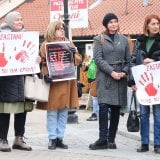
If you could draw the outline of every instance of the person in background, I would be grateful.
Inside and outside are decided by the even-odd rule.
[[[121,106],[127,105],[127,77],[129,69],[130,53],[128,41],[127,37],[124,36],[118,33],[119,29],[118,18],[114,13],[108,13],[104,16],[102,24],[105,28],[104,33],[95,37],[94,40],[94,58],[98,69],[97,70],[96,78],[97,86],[97,94],[99,106],[99,139],[93,143],[89,145],[90,150],[103,149],[116,149],[117,147],[115,140],[118,127],[120,114],[120,110]],[[109,108],[111,110],[109,128],[108,125],[108,112]]]
[[[63,142],[66,125],[67,124],[68,110],[70,108],[77,108],[78,106],[78,99],[77,84],[77,80],[63,80],[65,81],[54,82],[50,82],[50,90],[48,102],[38,102],[37,104],[37,108],[47,110],[47,127],[49,143],[48,144],[48,149],[53,150],[57,149],[55,148],[57,147],[65,149],[68,149],[68,145],[64,144]],[[48,69],[48,67],[46,61],[46,57],[45,44],[49,42],[66,41],[70,41],[65,37],[64,24],[64,23],[60,21],[55,21],[53,22],[52,22],[48,25],[45,37],[45,41],[42,44],[40,48],[40,54],[42,58],[42,69],[43,75],[47,76],[49,74]],[[79,65],[82,61],[81,57],[77,57],[75,56],[75,52],[74,55],[75,65]],[[69,43],[71,49],[75,48],[75,47],[72,42]]]
[[[152,62],[159,61],[160,61],[160,19],[157,15],[151,14],[146,17],[144,23],[143,31],[143,35],[139,36],[137,39],[135,51],[132,59],[131,66],[144,64],[145,65],[146,65]],[[151,106],[147,105],[144,105],[140,104],[140,125],[141,145],[137,150],[137,152],[144,152],[149,151],[149,133],[150,125],[149,121],[150,113]],[[160,154],[160,104],[157,104],[152,106],[153,110],[154,124],[154,152]],[[134,91],[136,91],[137,90],[136,85],[134,81],[133,76],[131,76],[128,85],[131,86]]]
[[[32,150],[31,146],[30,146],[24,142],[25,124],[26,120],[27,112],[29,108],[33,109],[33,102],[28,102],[30,101],[25,100],[24,91],[24,79],[25,75],[16,75],[12,76],[6,76],[0,77],[0,151],[6,152],[10,152],[12,150],[11,149],[8,143],[7,137],[9,128],[10,118],[11,113],[14,113],[14,123],[15,137],[14,142],[12,148],[21,150],[30,151]],[[0,29],[1,32],[24,32],[25,30],[23,22],[23,18],[21,14],[21,13],[14,11],[8,13],[5,18],[5,22],[1,24]],[[40,57],[37,57],[36,62],[40,63],[41,59]],[[1,63],[3,59],[0,59]]]
[[[88,71],[87,75],[88,79],[89,87],[91,90],[91,86],[95,84],[92,83],[95,81],[96,75],[97,66],[96,65],[94,59],[91,59],[89,63],[89,64],[85,62],[83,62],[83,71]],[[97,120],[99,116],[99,107],[98,100],[95,94],[94,96],[90,94],[92,93],[89,91],[89,95],[87,96],[91,96],[93,104],[93,108],[91,116],[86,119],[88,121],[97,121]],[[95,90],[94,92],[96,92]]]

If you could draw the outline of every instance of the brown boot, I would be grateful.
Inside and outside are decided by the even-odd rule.
[[[13,146],[12,147],[13,149],[17,149],[21,150],[30,151],[33,149],[25,143],[23,139],[25,137],[21,136],[16,136],[14,142]]]
[[[8,141],[4,139],[0,139],[0,151],[5,152],[11,152],[11,149],[8,144]]]

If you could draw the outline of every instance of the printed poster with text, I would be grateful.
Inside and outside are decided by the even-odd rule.
[[[41,72],[40,71],[39,65],[40,64],[36,63],[36,58],[38,57],[39,49],[39,33],[37,32],[4,32],[6,33],[1,32],[0,35],[0,76],[19,75],[32,74]]]
[[[53,79],[52,80],[53,82],[58,81],[63,81],[67,80],[76,79],[75,70],[73,54],[72,52],[69,48],[69,42],[64,42],[58,42],[46,43],[46,56],[48,67],[49,73],[49,77]]]
[[[158,62],[153,62],[146,65],[139,65],[132,68],[132,71],[135,82],[137,87],[137,91],[136,92],[137,98],[140,104],[145,105],[149,105],[160,104],[160,61],[156,61]]]

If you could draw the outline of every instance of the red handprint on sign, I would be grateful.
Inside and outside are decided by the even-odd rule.
[[[153,76],[150,72],[149,77],[145,71],[143,75],[141,75],[141,80],[139,80],[140,84],[143,85],[145,90],[149,97],[150,96],[155,96],[157,93],[157,89],[154,87],[153,82]]]
[[[25,39],[22,46],[22,47],[18,53],[16,53],[15,58],[16,60],[21,62],[24,63],[29,59],[30,55],[31,55],[35,52],[32,52],[32,50],[35,46],[34,43],[33,45],[31,41],[27,43]],[[16,46],[14,49],[14,52],[16,52]]]
[[[8,62],[5,57],[5,46],[3,42],[2,47],[2,48],[0,52],[0,67],[4,67]]]

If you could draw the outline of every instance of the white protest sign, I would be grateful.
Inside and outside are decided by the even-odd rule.
[[[88,27],[88,1],[86,0],[68,0],[68,11],[70,23],[70,27],[73,28],[83,28]],[[63,0],[50,0],[50,21],[63,20],[64,11],[64,7]],[[66,5],[65,7],[67,7]]]
[[[137,88],[136,95],[137,93],[137,98],[140,104],[145,105],[149,105],[160,104],[160,61],[156,61],[158,62],[153,62],[146,65],[139,65],[132,68],[132,71]]]
[[[38,57],[39,49],[39,33],[37,32],[1,32],[0,35],[0,76],[17,75],[31,74],[40,72],[39,64],[36,63],[36,58]]]

